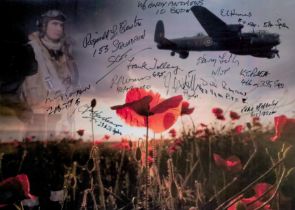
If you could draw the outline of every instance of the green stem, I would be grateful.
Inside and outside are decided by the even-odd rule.
[[[105,202],[104,189],[100,168],[100,156],[98,148],[95,147],[94,150],[94,160],[96,171],[97,179],[99,187],[99,199],[101,203],[102,209],[106,210]],[[93,191],[92,192],[93,194]]]
[[[148,167],[149,169],[148,162],[148,134],[149,122],[149,118],[147,115],[146,120],[146,128],[147,126],[146,135],[146,155],[145,157],[146,161],[145,159],[146,171],[146,179],[145,186],[146,184],[145,189],[146,187],[145,192],[146,190],[145,199],[146,204],[145,202],[145,204],[146,210],[148,210],[148,186],[149,176],[149,172]]]
[[[124,161],[125,153],[125,149],[123,149],[123,150],[120,162],[119,171],[118,171],[116,180],[114,194],[117,195],[118,195],[119,187],[119,182],[121,175]]]
[[[211,139],[211,137],[209,137],[209,149],[208,147],[209,153],[209,158],[208,156],[209,160],[208,158],[209,162],[209,166],[208,177],[208,181],[210,184],[211,178],[212,165],[211,160],[212,159],[211,156],[212,158],[211,152],[212,154],[211,142],[212,144]]]
[[[196,128],[193,120],[190,114],[189,117],[192,123],[193,128],[193,132],[197,131],[196,130]]]
[[[181,116],[181,121],[183,129],[183,133],[186,134],[185,126],[184,125],[183,118]]]
[[[92,136],[93,146],[94,144],[94,126],[93,123],[94,125],[93,121],[94,117],[93,116],[94,109],[93,111],[94,108],[92,106],[91,113],[91,124],[92,132]]]

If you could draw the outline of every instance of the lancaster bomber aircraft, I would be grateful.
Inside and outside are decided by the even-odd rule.
[[[190,51],[228,51],[231,53],[239,55],[249,55],[257,57],[274,58],[276,54],[279,58],[278,50],[274,47],[280,43],[279,35],[274,33],[268,33],[264,31],[242,33],[241,30],[244,26],[240,24],[227,24],[212,13],[207,9],[201,6],[193,6],[191,10],[209,36],[200,33],[195,36],[168,40],[170,39],[165,38],[163,21],[159,20],[156,25],[154,40],[157,44],[158,49],[171,50],[171,55],[174,56],[177,52],[180,58],[184,59],[188,57]]]

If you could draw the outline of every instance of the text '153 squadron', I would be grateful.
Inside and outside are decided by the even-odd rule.
[[[240,24],[227,24],[207,9],[201,6],[193,6],[191,10],[200,23],[203,28],[207,32],[208,36],[200,33],[195,36],[175,39],[169,39],[165,38],[164,26],[163,21],[159,20],[156,25],[154,40],[157,44],[158,49],[171,50],[171,55],[174,56],[177,52],[180,58],[184,59],[188,57],[190,51],[228,51],[231,53],[239,55],[248,55],[265,58],[274,58],[276,54],[279,58],[279,51],[274,47],[280,43],[279,34],[264,32],[266,31],[252,32],[248,32],[242,33],[241,30],[244,26]]]

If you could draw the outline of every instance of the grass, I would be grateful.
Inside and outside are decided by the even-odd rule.
[[[114,143],[106,142],[96,145],[81,140],[66,139],[47,142],[38,141],[15,143],[2,143],[0,147],[1,161],[1,179],[21,173],[26,173],[29,177],[31,184],[31,193],[43,198],[47,198],[50,191],[64,189],[66,195],[59,205],[64,209],[143,209],[145,205],[145,197],[147,197],[149,209],[197,209],[201,210],[226,209],[280,209],[289,210],[294,209],[294,200],[295,190],[294,183],[295,177],[293,172],[295,151],[291,144],[284,141],[269,142],[273,130],[251,125],[241,133],[237,133],[234,129],[228,128],[217,129],[213,127],[205,127],[196,133],[191,130],[184,131],[176,137],[162,140],[154,139],[149,141],[148,157],[149,167],[145,168],[145,143],[137,141],[130,142],[126,140]],[[227,157],[234,156],[240,160],[241,167],[226,167],[219,164],[214,159],[214,154],[220,155],[228,164],[231,160]],[[271,187],[261,195],[257,196],[254,188],[257,183],[268,183]],[[149,173],[147,196],[145,190],[146,180],[146,169]],[[244,203],[244,198],[255,198],[250,202]]]

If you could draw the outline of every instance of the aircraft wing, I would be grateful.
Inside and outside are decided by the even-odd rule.
[[[209,36],[215,41],[219,41],[226,40],[229,36],[234,37],[232,36],[237,36],[237,32],[230,31],[228,25],[215,15],[207,9],[205,7],[199,6],[193,6],[191,9],[193,13],[200,23]]]

